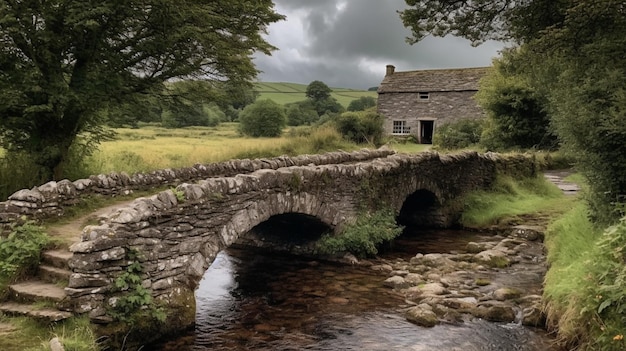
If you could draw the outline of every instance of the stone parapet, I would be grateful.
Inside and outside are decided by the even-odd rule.
[[[192,182],[213,177],[230,177],[240,174],[245,174],[264,169],[276,169],[293,166],[336,164],[365,161],[377,158],[386,157],[395,152],[382,149],[374,150],[364,149],[359,151],[351,152],[340,151],[314,155],[282,156],[271,158],[230,160],[223,162],[207,164],[197,164],[191,167],[157,170],[152,172],[129,175],[124,172],[94,175],[86,179],[53,181],[31,189],[22,189],[9,196],[7,201],[0,203],[0,226],[7,228],[9,224],[23,217],[41,219],[59,217],[63,216],[66,208],[78,204],[83,197],[97,195],[111,197],[127,195],[137,190],[145,190],[167,186],[173,187],[185,182]]]

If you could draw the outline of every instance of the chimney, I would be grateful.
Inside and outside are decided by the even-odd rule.
[[[391,65],[387,65],[386,68],[386,76],[388,76],[394,74],[395,70],[395,66]]]

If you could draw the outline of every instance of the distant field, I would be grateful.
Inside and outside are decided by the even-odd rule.
[[[307,85],[303,84],[280,82],[259,82],[255,84],[255,88],[260,94],[259,99],[270,99],[280,104],[285,104],[305,100],[306,98],[305,94]],[[331,96],[335,98],[339,103],[345,107],[347,107],[351,101],[359,98],[363,96],[369,96],[377,98],[377,93],[374,91],[359,90],[344,88],[331,88],[332,90]]]

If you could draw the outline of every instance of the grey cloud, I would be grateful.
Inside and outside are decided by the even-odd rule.
[[[386,64],[394,64],[398,70],[484,66],[489,65],[492,59],[503,46],[501,43],[489,42],[477,48],[472,48],[467,40],[452,37],[440,38],[428,38],[412,47],[405,40],[410,31],[404,27],[397,12],[406,7],[404,0],[317,0],[313,1],[295,0],[275,0],[277,10],[286,12],[287,22],[301,20],[302,27],[290,27],[282,32],[270,30],[270,42],[279,47],[280,51],[269,57],[261,55],[256,58],[257,67],[264,72],[258,78],[263,81],[285,81],[307,84],[314,80],[321,80],[330,86],[339,87],[349,87],[365,89],[379,84],[384,75]],[[286,37],[294,34],[287,31],[302,31],[303,38],[285,41]]]

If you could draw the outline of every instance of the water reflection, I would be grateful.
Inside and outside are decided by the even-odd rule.
[[[407,322],[403,316],[404,298],[380,284],[388,276],[365,267],[339,265],[291,256],[267,253],[251,250],[239,250],[229,249],[219,255],[206,273],[197,292],[197,324],[195,332],[157,347],[157,350],[359,350],[458,350],[541,351],[550,350],[550,339],[541,332],[514,324],[497,324],[475,319],[456,325],[439,325],[433,328],[422,328]],[[416,253],[395,251],[384,257],[391,259]],[[466,241],[476,240],[475,234],[468,234]],[[458,241],[457,237],[447,240],[444,235],[443,242]],[[412,244],[405,242],[403,251]]]

